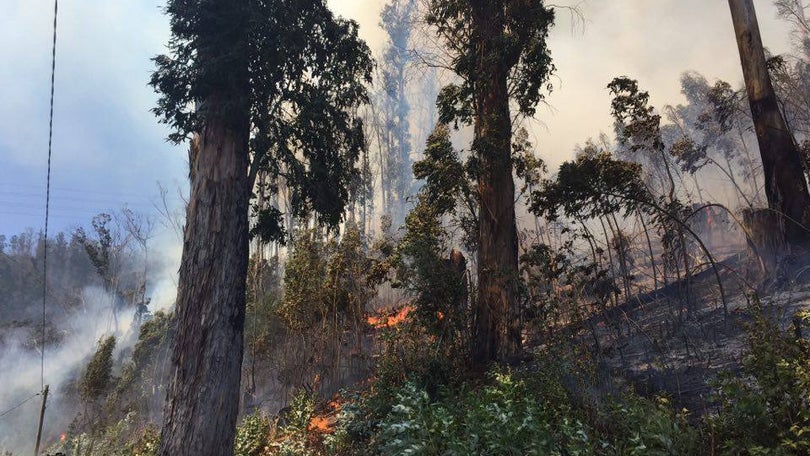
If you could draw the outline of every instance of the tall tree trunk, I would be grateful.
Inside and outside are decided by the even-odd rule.
[[[755,11],[752,0],[729,0],[732,18],[738,45],[745,82],[762,158],[765,181],[765,192],[770,208],[786,216],[784,222],[785,240],[792,245],[805,243],[810,237],[805,229],[798,224],[807,226],[810,198],[799,152],[781,114],[767,69],[763,47]]]
[[[521,324],[517,299],[518,261],[518,242],[515,218],[514,196],[515,190],[511,161],[511,123],[507,82],[509,67],[500,62],[500,41],[505,26],[501,2],[488,0],[475,0],[471,2],[473,14],[473,39],[476,49],[476,69],[475,92],[476,112],[474,129],[475,137],[473,147],[481,162],[478,184],[480,202],[478,260],[478,295],[474,333],[473,360],[481,365],[494,360],[507,361],[518,355],[521,348]]]
[[[236,129],[222,119],[213,116],[193,139],[190,148],[191,184],[176,307],[177,331],[173,344],[172,365],[159,454],[163,456],[194,455],[232,455],[239,401],[248,260],[248,203],[249,197],[247,137],[247,128]],[[211,106],[226,99],[213,97],[206,102]]]

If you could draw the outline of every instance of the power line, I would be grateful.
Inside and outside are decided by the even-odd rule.
[[[40,393],[35,393],[20,403],[0,413],[0,418],[1,418],[7,415],[13,411],[17,409],[34,398],[40,395]]]
[[[127,197],[147,199],[151,198],[141,193],[137,193],[124,191],[108,190],[100,191],[96,189],[84,189],[64,187],[58,187],[54,186],[53,189],[64,193],[76,193],[93,194],[105,196],[122,197]],[[15,191],[26,188],[34,190],[39,190],[41,187],[34,185],[22,183],[2,182],[0,184],[0,188],[4,187],[11,188]],[[168,197],[176,199],[181,199],[168,193]],[[0,190],[1,193],[5,190]]]
[[[58,0],[54,0],[53,40],[52,47],[52,57],[51,80],[49,125],[48,154],[47,164],[45,210],[44,240],[43,263],[42,309],[41,354],[41,390],[44,390],[44,369],[46,336],[46,311],[47,289],[47,249],[49,217],[50,189],[52,148],[53,130],[54,95],[55,89],[55,68],[56,54],[57,32]]]

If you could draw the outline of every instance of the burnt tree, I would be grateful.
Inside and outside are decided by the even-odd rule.
[[[752,0],[729,0],[729,4],[743,71],[744,78],[763,165],[766,195],[770,209],[783,216],[781,223],[785,241],[791,245],[806,244],[810,237],[806,228],[809,221],[810,199],[800,154],[793,137],[787,126],[780,110],[768,71],[757,19]]]

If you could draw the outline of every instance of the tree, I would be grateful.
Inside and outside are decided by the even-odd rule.
[[[110,385],[111,375],[113,362],[112,355],[116,344],[116,340],[114,336],[108,336],[99,341],[97,350],[90,361],[82,378],[79,385],[80,394],[85,401],[90,402],[96,400],[107,390]]]
[[[763,164],[766,196],[771,209],[783,217],[785,241],[793,245],[806,243],[809,237],[806,226],[810,226],[810,215],[808,211],[810,200],[799,151],[780,111],[776,96],[768,73],[764,51],[754,7],[752,0],[729,0],[733,24],[735,30],[745,82]]]
[[[478,287],[473,334],[473,358],[476,363],[484,364],[494,360],[507,361],[521,352],[521,324],[517,298],[518,280],[518,242],[515,218],[515,191],[511,151],[512,121],[510,101],[514,102],[520,115],[532,116],[543,97],[542,92],[553,69],[547,43],[548,30],[554,19],[554,12],[540,0],[430,0],[426,21],[434,27],[451,56],[450,69],[459,76],[461,82],[443,87],[437,100],[441,122],[474,125],[473,151],[476,160],[472,170],[477,180],[479,202]]]
[[[266,171],[269,182],[283,181],[292,193],[293,215],[319,214],[318,222],[332,227],[340,222],[348,197],[348,184],[357,173],[354,164],[363,145],[362,125],[355,114],[357,106],[366,101],[365,83],[370,81],[371,62],[367,46],[357,38],[357,24],[334,18],[322,0],[295,2],[244,0],[169,0],[167,10],[171,18],[170,54],[155,57],[157,68],[150,83],[161,95],[154,113],[174,130],[169,139],[178,143],[190,138],[190,192],[176,306],[177,330],[173,343],[172,364],[159,455],[203,454],[232,455],[238,408],[245,314],[249,232],[248,208],[257,173]],[[259,217],[253,231],[265,241],[285,239],[280,210],[270,210]]]
[[[413,26],[412,19],[417,5],[416,0],[393,0],[384,6],[381,16],[381,26],[388,36],[389,43],[384,53],[381,64],[383,93],[381,98],[382,132],[387,154],[387,166],[381,170],[385,209],[390,212],[396,226],[402,221],[404,207],[411,190],[412,180],[410,154],[411,150],[409,117],[411,108],[406,96],[408,80],[407,70],[411,60],[408,47]]]

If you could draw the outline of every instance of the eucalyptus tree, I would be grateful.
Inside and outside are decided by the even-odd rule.
[[[786,123],[796,137],[797,141],[803,142],[802,153],[806,166],[810,152],[810,16],[808,12],[810,8],[810,0],[774,0],[779,17],[789,24],[793,41],[793,47],[790,52],[769,59],[768,68]]]
[[[810,223],[810,195],[803,170],[803,165],[798,148],[781,112],[768,70],[756,15],[752,0],[729,0],[729,4],[736,37],[750,106],[763,164],[766,197],[770,208],[786,220],[780,221],[785,241],[789,244],[805,244],[810,238],[807,227]]]
[[[521,323],[517,296],[519,274],[518,269],[518,241],[515,218],[515,192],[511,149],[512,127],[512,103],[520,116],[532,116],[543,97],[553,67],[547,43],[548,31],[554,20],[554,11],[541,0],[429,0],[426,21],[435,30],[451,57],[450,68],[458,77],[458,81],[441,89],[437,102],[442,123],[474,125],[472,149],[477,163],[472,169],[476,179],[480,208],[478,212],[478,292],[473,333],[473,360],[482,364],[495,360],[507,361],[521,352]]]
[[[637,81],[626,77],[617,77],[612,80],[608,87],[612,94],[611,109],[617,128],[619,143],[637,155],[647,158],[664,170],[663,194],[657,196],[657,203],[663,210],[655,213],[655,218],[664,252],[665,267],[674,269],[683,293],[689,303],[692,262],[688,250],[690,239],[682,222],[691,215],[688,207],[681,199],[681,195],[684,191],[683,178],[678,167],[674,166],[673,156],[685,155],[680,149],[697,147],[688,137],[666,142],[663,134],[665,130],[661,124],[661,117],[649,103],[649,93],[640,89]],[[680,280],[682,272],[686,278],[685,282]],[[676,181],[676,177],[680,182],[680,186]]]
[[[789,22],[793,28],[791,32],[796,45],[806,62],[810,64],[810,18],[807,11],[810,9],[810,3],[806,0],[774,0],[773,2],[777,9],[779,16]]]
[[[411,172],[411,141],[409,117],[412,109],[407,98],[408,71],[412,58],[408,49],[414,25],[413,21],[417,6],[417,0],[391,0],[383,7],[380,24],[389,39],[380,62],[382,91],[380,118],[386,154],[384,167],[381,171],[385,209],[391,212],[395,225],[401,222],[406,198],[410,195],[413,178]]]
[[[357,23],[335,18],[323,0],[289,2],[278,0],[169,0],[167,10],[172,30],[168,55],[158,56],[151,84],[161,96],[153,112],[173,129],[169,139],[178,143],[190,138],[189,158],[191,183],[176,306],[177,330],[173,345],[172,364],[159,455],[232,455],[238,407],[244,330],[249,231],[248,208],[257,173],[266,172],[270,183],[281,179],[291,191],[294,216],[317,212],[321,224],[333,226],[340,222],[349,196],[348,185],[356,176],[355,162],[364,144],[361,123],[356,114],[358,106],[367,100],[365,85],[370,81],[372,63],[368,48],[357,36]],[[253,232],[266,240],[281,240],[285,237],[281,212],[273,209],[261,213]]]
[[[561,215],[571,218],[593,218],[622,212],[625,217],[635,213],[654,217],[659,225],[671,230],[677,229],[683,232],[682,237],[688,234],[698,243],[714,270],[722,300],[725,307],[725,293],[713,257],[697,234],[690,228],[677,200],[672,204],[664,197],[654,195],[644,181],[640,164],[628,161],[619,160],[603,150],[593,150],[588,153],[580,154],[573,160],[562,164],[555,178],[544,180],[539,188],[532,193],[530,211],[554,221]]]
[[[692,175],[700,202],[704,201],[697,175],[703,170],[713,168],[721,172],[735,188],[738,196],[745,206],[752,208],[760,204],[761,175],[756,169],[759,165],[759,158],[750,155],[748,144],[753,128],[748,107],[741,92],[733,90],[728,82],[718,81],[710,85],[703,75],[693,72],[687,72],[681,75],[681,92],[687,100],[686,105],[666,106],[664,110],[670,123],[663,128],[669,130],[674,138],[669,151],[683,172]]]

